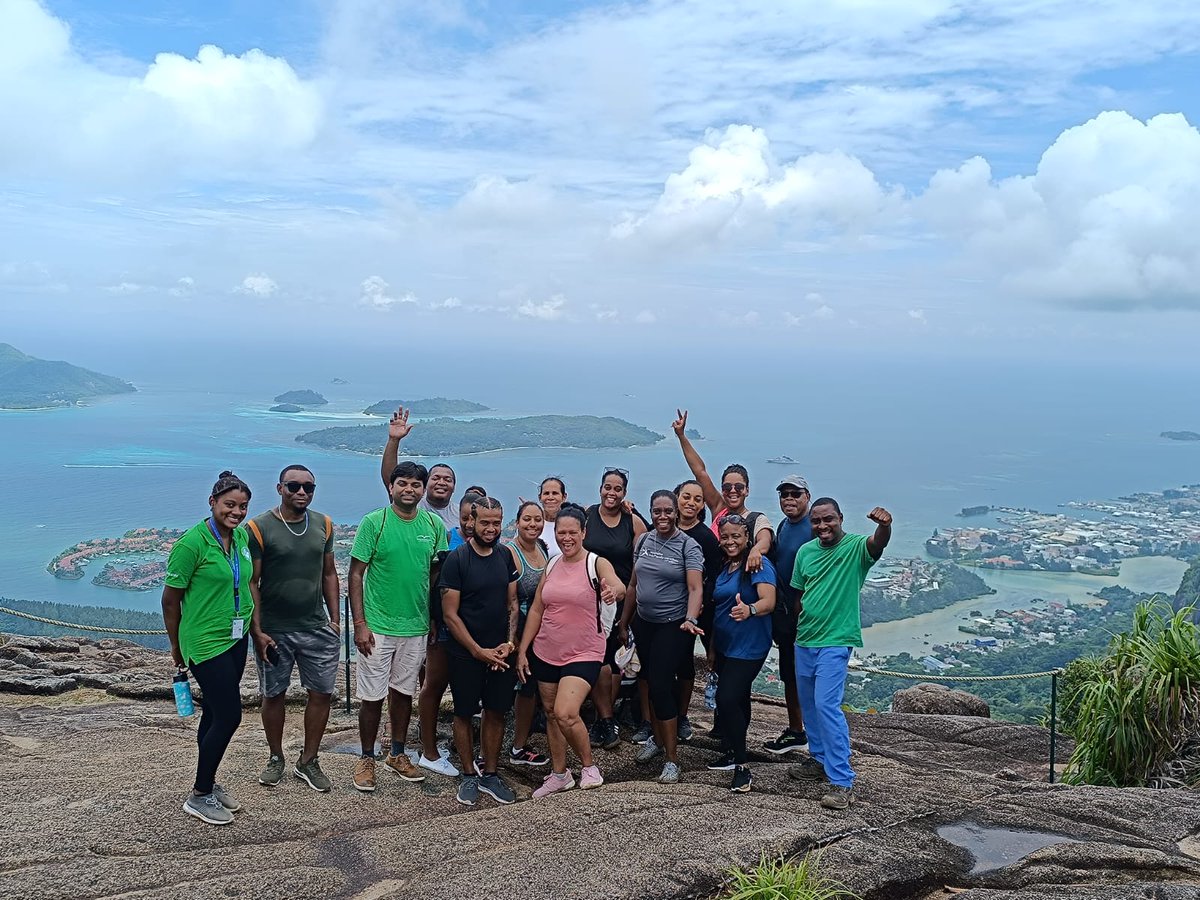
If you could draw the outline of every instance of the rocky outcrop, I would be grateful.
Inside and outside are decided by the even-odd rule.
[[[913,687],[896,691],[893,696],[892,711],[898,713],[925,715],[954,715],[990,718],[990,709],[986,701],[965,691],[949,688],[944,685],[932,683],[919,683]]]

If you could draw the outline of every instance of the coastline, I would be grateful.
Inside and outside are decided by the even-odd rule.
[[[435,459],[475,457],[519,451],[573,450],[577,451],[622,450],[633,450],[657,445],[662,439],[651,444],[637,444],[620,447],[584,447],[565,445],[508,447],[477,451],[443,453],[439,454],[424,454],[405,452],[401,446],[401,458],[416,459]],[[376,451],[363,451],[346,448],[328,448],[312,442],[300,441],[296,442],[328,452],[348,453],[369,458],[382,457],[383,447]]]

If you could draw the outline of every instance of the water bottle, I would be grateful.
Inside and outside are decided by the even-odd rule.
[[[717,705],[716,701],[716,697],[718,682],[718,675],[715,671],[711,671],[708,675],[704,692],[704,698],[705,706],[711,710],[715,710]]]
[[[194,715],[194,703],[187,672],[181,669],[173,679],[173,688],[178,716],[185,717]]]

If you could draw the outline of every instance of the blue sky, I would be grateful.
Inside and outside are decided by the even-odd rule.
[[[47,352],[49,331],[120,322],[133,333],[157,339],[226,313],[255,327],[301,315],[329,334],[438,336],[466,326],[492,334],[647,342],[682,333],[702,339],[729,329],[766,347],[802,341],[913,352],[1186,352],[1200,302],[1200,55],[1200,7],[1191,2],[982,2],[858,0],[518,4],[392,0],[152,2],[0,1],[0,293],[14,341]]]

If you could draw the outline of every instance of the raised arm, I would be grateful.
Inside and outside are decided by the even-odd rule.
[[[876,507],[868,514],[868,518],[876,524],[875,532],[867,539],[867,551],[874,560],[880,559],[884,550],[890,542],[892,530],[892,516],[887,510],[881,507]]]
[[[724,505],[720,490],[713,482],[706,469],[705,464],[687,436],[686,431],[688,414],[686,410],[677,410],[677,417],[671,426],[679,442],[683,456],[696,481],[700,484],[705,502],[711,513],[716,514]]]
[[[390,491],[391,481],[391,474],[398,462],[399,447],[401,442],[411,431],[413,426],[408,425],[409,411],[401,406],[392,414],[388,427],[388,438],[383,452],[381,466],[381,478],[386,488]]]

